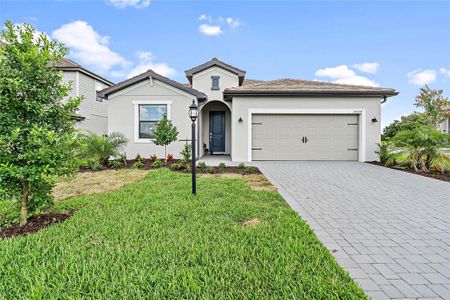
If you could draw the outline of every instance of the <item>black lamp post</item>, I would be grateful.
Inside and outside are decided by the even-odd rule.
[[[198,117],[198,107],[195,103],[194,99],[192,103],[189,107],[189,115],[191,119],[192,123],[191,128],[192,126],[192,194],[196,196],[196,166],[195,155],[196,149],[195,145],[196,143],[195,130],[195,122]]]

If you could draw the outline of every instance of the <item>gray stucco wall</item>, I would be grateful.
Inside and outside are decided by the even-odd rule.
[[[442,132],[445,133],[449,133],[450,135],[450,118],[448,118],[443,121],[443,122],[438,125],[438,129]]]
[[[206,94],[209,100],[223,100],[223,93],[222,93],[225,88],[234,87],[238,86],[239,80],[237,75],[223,69],[219,67],[212,67],[194,75],[192,81],[193,88]],[[219,76],[219,86],[220,90],[211,90],[212,84],[211,76]]]
[[[164,158],[164,148],[155,144],[150,140],[140,140],[135,132],[138,120],[135,111],[137,103],[146,104],[168,104],[169,117],[173,122],[179,133],[178,140],[191,139],[191,121],[188,114],[189,107],[195,98],[194,96],[179,91],[163,83],[153,80],[153,87],[149,80],[148,80],[109,96],[108,111],[108,132],[120,132],[124,134],[128,140],[128,143],[124,150],[127,154],[127,158],[132,159],[139,153],[143,157],[148,158],[154,153],[160,158]],[[167,152],[174,155],[175,158],[180,158],[180,153],[185,143],[184,141],[177,141],[167,147]]]
[[[360,148],[363,153],[359,159],[363,161],[373,161],[379,159],[375,152],[380,141],[381,130],[380,125],[381,117],[380,112],[381,106],[379,98],[336,98],[280,97],[234,97],[232,103],[233,107],[232,114],[232,148],[231,153],[233,161],[250,161],[249,149],[251,142],[249,139],[249,129],[251,125],[251,121],[249,118],[249,111],[256,110],[273,113],[289,112],[294,113],[328,113],[348,111],[362,111],[361,115],[364,115],[364,125],[360,125],[360,137],[365,136],[364,141],[361,141]],[[379,122],[373,123],[371,118],[376,118]],[[240,117],[244,120],[242,123],[237,122]],[[366,132],[362,133],[363,129]]]

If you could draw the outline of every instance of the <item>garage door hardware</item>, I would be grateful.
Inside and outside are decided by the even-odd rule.
[[[257,121],[256,123],[252,123],[252,125],[261,125],[263,124],[259,122],[259,124]]]
[[[349,148],[346,150],[351,151],[356,151],[359,149],[355,148]]]
[[[252,146],[252,150],[262,150],[262,148],[253,148]]]
[[[303,143],[307,143],[308,142],[308,138],[306,137],[304,137],[301,139]]]
[[[357,126],[359,124],[357,123],[349,123],[346,125],[352,125]]]

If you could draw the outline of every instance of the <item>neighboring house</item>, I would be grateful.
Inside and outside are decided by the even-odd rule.
[[[152,138],[152,130],[163,114],[167,114],[177,127],[179,132],[179,140],[168,147],[168,152],[178,157],[185,141],[190,139],[191,120],[188,115],[189,106],[194,100],[199,106],[198,133],[198,157],[207,153],[216,154],[230,154],[233,161],[274,160],[353,160],[366,161],[379,160],[375,152],[380,141],[380,131],[381,105],[387,98],[399,94],[395,89],[327,83],[323,82],[288,79],[268,81],[244,79],[246,72],[214,58],[209,61],[185,72],[191,85],[187,86],[164,77],[150,70],[99,92],[98,97],[108,100],[108,132],[120,131],[130,140],[125,151],[130,159],[138,153],[146,157],[155,154],[162,158],[164,148],[154,145]]]
[[[107,129],[108,122],[107,120],[108,116],[107,101],[97,97],[97,91],[104,89],[113,85],[112,82],[88,70],[71,60],[64,58],[58,64],[57,69],[63,72],[63,82],[71,82],[71,88],[68,97],[72,97],[83,96],[84,98],[79,107],[78,114],[73,117],[77,120],[76,127],[85,131],[91,131],[100,134],[108,134],[108,127]],[[0,40],[0,47],[1,47],[7,44]]]
[[[443,122],[438,125],[438,128],[441,132],[450,134],[450,109],[449,109],[445,112],[446,118]]]
[[[73,117],[77,119],[76,127],[84,131],[90,131],[99,134],[108,134],[108,101],[97,97],[97,92],[113,85],[113,83],[106,79],[90,71],[73,61],[68,59],[64,59],[58,64],[57,69],[64,72],[62,82],[71,82],[71,89],[68,96],[71,97],[83,96],[83,99],[79,106],[79,108],[76,116]]]

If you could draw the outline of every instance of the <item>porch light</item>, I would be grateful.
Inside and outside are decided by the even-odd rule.
[[[378,122],[377,118],[373,117],[375,118],[372,118],[372,122],[375,123],[377,123]]]
[[[192,103],[189,107],[189,115],[193,123],[194,122],[195,122],[198,117],[198,106],[196,105],[194,99]]]

